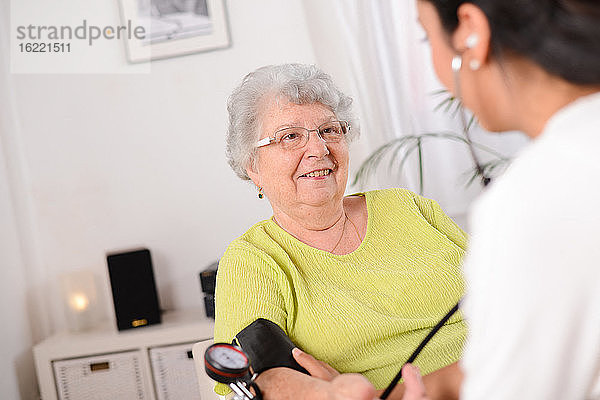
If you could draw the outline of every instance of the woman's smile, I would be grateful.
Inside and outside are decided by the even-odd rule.
[[[327,178],[333,171],[329,168],[325,168],[327,169],[323,169],[317,170],[301,175],[300,178],[306,178],[323,179]]]

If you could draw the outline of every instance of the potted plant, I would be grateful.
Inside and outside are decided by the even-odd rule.
[[[352,185],[364,185],[369,176],[373,175],[383,162],[387,159],[389,168],[396,166],[401,170],[405,166],[411,155],[416,153],[416,161],[418,165],[419,193],[423,195],[424,187],[424,160],[423,156],[426,144],[431,141],[440,139],[452,141],[468,146],[473,163],[473,168],[466,172],[467,176],[466,186],[478,179],[483,186],[487,185],[493,178],[497,176],[507,167],[512,159],[483,144],[472,141],[470,137],[470,132],[476,124],[473,115],[467,120],[464,109],[460,101],[451,95],[445,90],[440,90],[432,93],[437,96],[444,95],[444,99],[435,107],[434,111],[442,110],[454,116],[460,115],[463,133],[458,133],[451,131],[426,132],[418,135],[407,135],[396,138],[377,148],[359,167],[354,177]],[[480,161],[477,151],[484,153],[488,156],[485,162]]]

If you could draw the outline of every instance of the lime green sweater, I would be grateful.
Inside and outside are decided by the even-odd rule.
[[[258,318],[264,318],[277,323],[297,346],[340,371],[361,373],[379,389],[384,388],[395,375],[403,363],[428,332],[462,295],[464,289],[461,271],[461,260],[465,251],[467,239],[465,234],[441,209],[437,203],[402,189],[389,189],[364,193],[368,212],[367,232],[362,244],[351,254],[336,255],[308,246],[286,232],[270,219],[257,223],[242,236],[231,243],[220,261],[217,275],[215,335],[215,342],[230,342],[237,333]],[[460,359],[466,328],[461,314],[456,314],[417,357],[416,363],[425,375]]]

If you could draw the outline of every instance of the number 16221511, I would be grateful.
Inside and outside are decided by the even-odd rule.
[[[19,48],[22,53],[71,53],[71,43],[47,43],[43,42],[41,43],[36,42],[32,43],[19,43]]]

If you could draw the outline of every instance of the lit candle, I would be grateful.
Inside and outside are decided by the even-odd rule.
[[[86,310],[89,305],[89,302],[88,297],[81,293],[75,293],[71,295],[70,300],[69,302],[72,309],[79,312]]]
[[[80,270],[61,274],[60,279],[61,289],[66,319],[67,328],[73,332],[81,332],[93,328],[98,320],[98,301],[96,291],[96,286],[93,273],[89,270]]]

